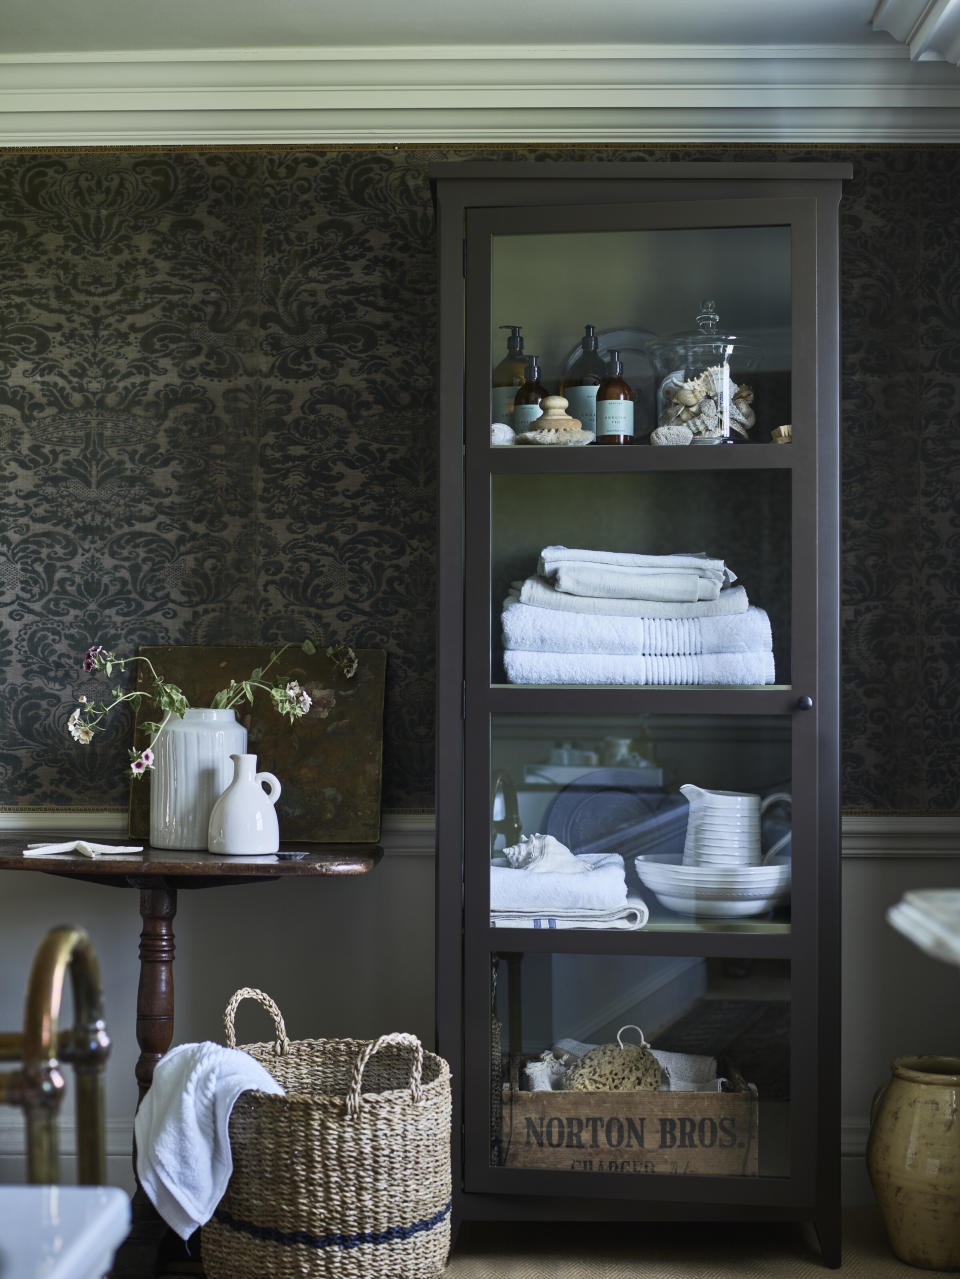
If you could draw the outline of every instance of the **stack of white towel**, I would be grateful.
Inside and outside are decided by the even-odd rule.
[[[490,922],[492,927],[567,929],[634,930],[644,927],[649,918],[649,911],[643,899],[628,895],[623,857],[615,853],[578,857],[587,872],[578,874],[513,868],[502,858],[495,858],[491,866],[490,893]]]
[[[761,685],[775,682],[770,621],[764,610],[750,605],[744,587],[732,585],[737,578],[722,561],[699,554],[648,555],[550,546],[542,550],[536,575],[514,584],[503,606],[504,663],[508,680],[516,684]]]

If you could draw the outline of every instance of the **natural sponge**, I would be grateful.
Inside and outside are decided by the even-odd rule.
[[[661,1068],[654,1054],[644,1045],[616,1043],[601,1045],[591,1050],[567,1071],[562,1084],[564,1089],[583,1091],[659,1091],[661,1086]]]

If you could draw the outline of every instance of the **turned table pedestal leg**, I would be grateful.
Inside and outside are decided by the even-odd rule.
[[[178,895],[174,887],[140,882],[133,885],[139,889],[139,908],[143,923],[139,945],[140,973],[137,1000],[136,1035],[140,1053],[135,1069],[140,1101],[150,1088],[155,1064],[172,1045],[174,1024],[174,998],[173,965],[175,949],[173,925]],[[156,1272],[159,1254],[168,1233],[166,1225],[158,1215],[138,1182],[131,1204],[132,1216],[130,1235],[118,1250],[109,1279],[152,1279]],[[134,1145],[134,1174],[136,1178],[136,1150]]]
[[[143,922],[139,948],[140,972],[137,1001],[136,1038],[141,1051],[135,1070],[141,1100],[150,1086],[155,1065],[172,1044],[174,1025],[174,994],[173,965],[175,949],[173,926],[177,903],[177,889],[168,886],[158,887],[140,887],[140,912]]]

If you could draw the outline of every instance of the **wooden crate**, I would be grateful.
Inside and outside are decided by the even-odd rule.
[[[744,1084],[731,1092],[606,1092],[524,1091],[511,1082],[503,1087],[501,1161],[505,1167],[590,1172],[690,1175],[755,1176],[758,1172],[758,1139],[757,1094]]]

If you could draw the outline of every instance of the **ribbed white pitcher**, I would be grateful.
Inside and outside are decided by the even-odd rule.
[[[247,731],[236,719],[235,711],[204,708],[188,708],[182,719],[173,715],[154,744],[155,763],[151,779],[150,840],[152,847],[171,849],[207,850],[209,815],[216,800],[230,784],[234,770],[230,755],[245,753],[247,745]]]

